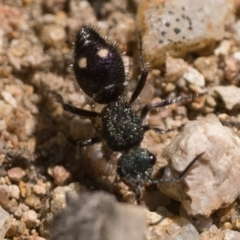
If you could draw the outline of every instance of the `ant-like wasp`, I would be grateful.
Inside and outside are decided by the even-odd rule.
[[[78,32],[75,40],[74,59],[73,69],[77,82],[83,91],[96,102],[102,104],[107,104],[101,112],[97,112],[80,109],[65,103],[60,95],[56,95],[58,99],[65,111],[78,115],[86,117],[96,117],[101,118],[102,122],[101,136],[94,137],[77,143],[79,147],[85,147],[99,142],[103,139],[109,148],[114,151],[118,151],[122,154],[118,161],[117,172],[125,184],[132,188],[136,195],[136,200],[140,205],[141,190],[145,183],[148,182],[155,184],[178,181],[182,179],[196,160],[200,158],[203,153],[194,158],[178,178],[167,180],[151,178],[152,168],[156,161],[155,156],[146,149],[140,148],[140,144],[146,131],[152,130],[160,134],[180,129],[182,127],[164,130],[150,125],[144,125],[142,120],[147,114],[150,109],[167,106],[179,102],[184,102],[202,96],[203,94],[192,95],[185,97],[179,97],[172,99],[165,99],[160,102],[146,105],[138,116],[131,106],[138,97],[142,90],[145,84],[149,70],[146,63],[143,58],[141,48],[140,51],[141,77],[129,101],[124,100],[122,96],[126,83],[124,64],[120,52],[114,43],[112,43],[101,36],[94,28],[87,26],[82,26]]]

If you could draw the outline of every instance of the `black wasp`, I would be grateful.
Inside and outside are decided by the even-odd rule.
[[[58,99],[65,111],[78,115],[86,117],[97,117],[102,119],[102,123],[101,136],[99,136],[78,142],[78,147],[83,147],[91,145],[104,140],[109,148],[114,151],[118,151],[122,154],[118,161],[117,172],[125,184],[132,188],[136,195],[137,202],[140,204],[141,190],[146,182],[157,184],[167,182],[173,182],[182,179],[192,165],[202,154],[198,155],[176,179],[166,180],[151,178],[152,168],[156,161],[155,156],[146,149],[140,148],[140,144],[146,131],[151,130],[161,134],[172,131],[177,129],[171,129],[165,130],[152,126],[143,124],[143,119],[147,114],[150,109],[167,106],[177,102],[184,102],[195,98],[201,96],[201,94],[164,100],[160,102],[146,105],[138,116],[131,106],[141,92],[145,84],[148,73],[147,65],[140,51],[141,76],[136,88],[128,102],[122,96],[125,89],[126,81],[124,65],[120,52],[116,46],[111,42],[102,37],[94,28],[87,26],[81,27],[76,36],[74,54],[74,62],[73,67],[75,76],[78,84],[86,94],[99,104],[107,104],[100,113],[77,108],[68,104],[63,101],[62,97],[58,94]]]

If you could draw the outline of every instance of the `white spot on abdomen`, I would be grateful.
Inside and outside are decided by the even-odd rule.
[[[78,62],[78,66],[81,68],[86,68],[87,66],[87,58],[85,57],[81,57],[83,58],[80,58]]]
[[[109,50],[104,48],[105,49],[100,49],[97,53],[98,56],[102,58],[103,58],[107,57]]]

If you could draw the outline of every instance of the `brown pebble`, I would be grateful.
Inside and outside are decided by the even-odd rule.
[[[237,83],[238,79],[239,67],[237,63],[237,60],[232,57],[225,57],[224,61],[226,66],[225,65],[224,71],[226,80],[227,80],[232,83]]]
[[[199,72],[204,76],[206,81],[211,82],[213,82],[214,81],[217,74],[218,66],[218,64],[216,56],[211,56],[209,57],[201,57],[197,58],[194,62],[194,65]]]
[[[63,185],[70,179],[71,175],[63,166],[56,166],[48,168],[48,174],[54,178],[54,183],[57,185]]]
[[[43,184],[40,184],[34,185],[33,190],[33,192],[37,194],[38,195],[42,196],[46,194],[47,188],[46,190],[46,185],[42,183]]]
[[[8,175],[9,178],[14,181],[19,182],[26,174],[24,170],[22,168],[18,167],[13,167],[15,168],[12,168],[7,171]]]
[[[8,211],[12,213],[14,213],[18,208],[18,203],[16,199],[11,199],[8,204]]]
[[[229,230],[233,229],[233,227],[231,223],[229,222],[225,222],[223,225],[222,229],[231,229]]]
[[[187,71],[188,65],[185,61],[179,58],[174,58],[170,56],[169,55],[166,59],[166,70],[165,79],[169,82],[175,82]]]
[[[41,200],[36,196],[36,195],[32,194],[25,199],[25,204],[30,207],[34,209],[35,210],[37,210],[41,208],[42,206]]]
[[[20,192],[22,197],[25,198],[31,194],[31,189],[30,185],[25,183],[26,182],[20,181],[19,184]]]
[[[17,219],[12,219],[10,227],[7,233],[6,232],[6,237],[17,237],[23,234],[26,228],[26,226],[24,222],[16,220]]]
[[[55,24],[51,24],[43,26],[40,36],[41,41],[48,47],[59,48],[63,47],[64,44],[66,39],[66,34],[64,29],[62,26]]]
[[[236,219],[236,220],[233,225],[234,225],[234,228],[237,228],[235,229],[240,230],[240,219]]]
[[[217,103],[214,98],[210,95],[207,95],[206,98],[206,104],[209,106],[214,108],[215,106],[216,108]]]
[[[3,206],[1,207],[6,208],[9,202],[9,196],[8,187],[5,185],[1,185],[0,188],[0,206]]]
[[[52,13],[54,13],[64,10],[65,4],[66,4],[66,0],[44,0],[43,3],[43,5],[46,11]]]
[[[37,213],[35,211],[31,210],[24,212],[22,216],[21,221],[25,222],[26,225],[31,228],[34,227],[38,226],[40,222],[37,216]]]

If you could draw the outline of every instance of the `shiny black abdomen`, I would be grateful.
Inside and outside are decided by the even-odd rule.
[[[84,92],[95,101],[99,103],[104,104],[112,102],[118,100],[119,96],[124,92],[125,74],[124,65],[119,51],[115,45],[107,41],[99,34],[92,28],[87,26],[83,26],[77,34],[75,44],[74,55],[74,62],[73,67],[77,82]]]

